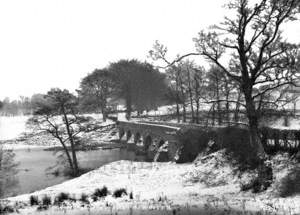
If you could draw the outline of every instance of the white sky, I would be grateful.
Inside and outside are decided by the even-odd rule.
[[[192,38],[197,36],[197,32],[212,24],[217,24],[225,14],[222,5],[227,1],[221,0],[202,1],[198,0],[25,0],[0,0],[0,100],[7,96],[14,100],[21,95],[30,96],[35,93],[44,93],[53,87],[67,88],[72,91],[78,88],[80,80],[89,72],[106,66],[111,62],[121,59],[128,59],[135,58],[143,61],[147,59],[148,52],[157,39],[167,46],[172,54],[185,53],[194,50]],[[295,42],[300,42],[300,27],[299,23],[288,28],[288,35]]]

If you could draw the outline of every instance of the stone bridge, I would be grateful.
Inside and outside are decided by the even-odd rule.
[[[129,144],[134,144],[135,146],[143,148],[145,153],[147,154],[149,159],[159,161],[173,160],[177,151],[179,147],[178,132],[182,127],[171,125],[165,124],[161,124],[149,122],[138,122],[122,121],[118,121],[117,125],[119,132],[119,136],[120,140],[124,140]],[[156,156],[158,152],[165,153],[164,158],[160,158],[160,159]]]

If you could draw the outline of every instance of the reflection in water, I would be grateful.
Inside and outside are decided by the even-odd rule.
[[[19,149],[14,151],[16,156],[15,157],[15,161],[21,163],[18,167],[18,171],[17,176],[19,182],[16,190],[13,195],[15,195],[32,192],[41,189],[60,183],[68,179],[67,177],[63,176],[55,176],[51,174],[47,174],[46,170],[50,167],[56,164],[57,160],[57,156],[51,151],[45,151],[42,149],[33,149],[29,150],[25,149]],[[77,152],[78,158],[79,163],[81,168],[88,169],[94,169],[111,162],[119,160],[137,160],[142,161],[146,159],[142,156],[136,156],[134,152],[128,151],[125,149],[119,149],[105,150],[99,149],[97,150],[87,151],[83,151]]]
[[[3,150],[0,145],[0,197],[7,195],[12,195],[18,182],[18,180],[16,176],[18,171],[17,170],[18,163],[15,162],[15,155],[13,151],[11,150]]]

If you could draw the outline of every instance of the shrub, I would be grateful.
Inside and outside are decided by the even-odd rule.
[[[122,197],[123,193],[125,195],[127,195],[127,192],[125,188],[120,188],[122,189],[118,189],[113,192],[113,197],[118,198]]]
[[[1,209],[0,207],[0,212],[3,213],[14,213],[15,211],[13,207],[11,206],[6,206]]]
[[[59,204],[65,201],[66,200],[70,199],[70,195],[68,193],[60,192],[62,193],[58,194],[59,195],[55,197],[55,201],[54,204]]]
[[[250,145],[250,137],[249,132],[248,130],[235,127],[226,127],[228,128],[223,128],[219,130],[218,129],[216,140],[218,147],[218,148],[225,149],[227,154],[231,160],[237,163],[241,170],[242,169],[253,169],[257,168],[260,163],[260,161],[258,157],[257,156],[256,149]]]
[[[294,195],[300,193],[300,167],[296,167],[285,177],[283,178],[279,187],[279,195],[282,197],[286,197]]]
[[[98,200],[98,197],[93,195],[91,196],[93,197],[91,197],[94,202]]]
[[[38,205],[39,204],[38,199],[38,197],[36,196],[31,195],[29,201],[31,206]]]
[[[37,211],[47,210],[49,207],[48,205],[40,205],[37,207]]]
[[[46,195],[42,198],[42,205],[47,206],[51,205],[51,197]]]
[[[108,195],[108,190],[106,186],[102,187],[101,189],[97,188],[94,192],[92,196],[93,200],[95,201],[94,199],[100,198],[104,197]]]
[[[80,199],[81,202],[85,203],[89,203],[88,199],[88,195],[87,195],[84,193],[82,193]]]
[[[4,204],[3,202],[3,205],[1,201],[0,203],[0,214],[11,213],[15,212],[14,208],[12,206]]]
[[[130,192],[129,197],[131,199],[133,199],[133,194],[134,193]]]
[[[196,158],[199,153],[204,151],[207,148],[210,137],[209,132],[203,130],[197,129],[187,129],[179,134],[179,141],[182,145],[177,162],[178,163],[192,162]]]

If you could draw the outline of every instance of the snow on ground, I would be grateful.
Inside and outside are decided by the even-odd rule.
[[[0,116],[0,140],[6,140],[15,138],[23,132],[26,131],[26,126],[25,126],[27,119],[31,116],[15,116],[17,117],[11,116]]]
[[[288,120],[288,126],[285,126],[284,119],[282,116],[281,118],[280,118],[269,123],[267,126],[270,127],[283,130],[283,129],[296,130],[300,130],[300,120],[299,118],[295,118],[289,117]]]
[[[164,105],[166,106],[161,106],[156,109],[158,110],[152,110],[148,112],[147,111],[147,115],[151,116],[162,115],[168,114],[172,113],[176,111],[176,105]]]
[[[60,144],[53,145],[49,146],[43,145],[30,145],[24,144],[14,143],[12,144],[3,144],[3,149],[6,150],[16,150],[29,149],[46,148],[57,146],[60,146]]]
[[[83,114],[82,116],[86,117],[90,117],[96,120],[101,121],[102,121],[103,117],[101,113],[91,113],[87,114]]]
[[[8,199],[13,206],[17,201],[19,206],[23,204],[19,202],[28,203],[30,195],[35,195],[41,198],[45,195],[49,195],[53,199],[61,192],[66,192],[78,200],[83,193],[91,195],[95,189],[105,186],[111,191],[121,188],[126,188],[128,193],[133,192],[133,200],[126,196],[122,198],[116,199],[110,195],[104,199],[96,202],[91,200],[90,209],[96,209],[99,211],[107,211],[107,207],[112,207],[114,211],[130,209],[159,209],[162,205],[169,210],[176,208],[188,207],[195,208],[216,207],[228,210],[257,211],[264,211],[275,212],[279,214],[300,214],[300,195],[286,198],[278,198],[274,192],[276,188],[272,187],[266,192],[256,195],[249,192],[240,192],[240,186],[239,181],[244,180],[249,180],[255,173],[248,172],[243,174],[239,174],[234,167],[228,163],[222,151],[203,157],[198,157],[194,163],[185,164],[165,163],[154,163],[123,161],[114,162],[69,181],[29,194],[22,195]],[[274,168],[275,185],[288,171],[287,159],[283,156],[275,156],[272,163],[280,162],[283,166],[277,165],[281,168]],[[66,210],[73,208],[72,213],[78,212],[81,207],[81,203],[74,203],[68,202],[65,207]],[[36,211],[36,207],[23,206],[26,208],[18,210],[22,214],[26,214],[31,210],[32,212]]]
[[[166,106],[161,106],[156,109],[158,110],[152,110],[148,112],[147,113],[148,117],[149,116],[166,115],[172,113],[176,113],[176,105],[164,105]],[[201,106],[201,110],[209,110],[210,106],[209,104],[202,104]],[[186,111],[189,112],[191,111],[191,109],[190,105],[186,105]],[[180,104],[180,109],[181,113],[183,111],[181,105]],[[195,111],[197,107],[194,104],[194,109]]]
[[[15,136],[15,139],[5,140],[0,140],[0,145],[5,149],[11,149],[15,150],[20,149],[45,148],[61,146],[60,142],[50,134],[43,132],[36,131],[22,130],[22,133]],[[111,133],[113,131],[105,131],[101,132],[97,131],[90,132],[85,134],[80,134],[80,136],[85,138],[89,140],[88,144],[96,143],[107,142],[106,143],[115,138]],[[102,122],[102,114],[85,114],[86,117],[91,117],[90,123],[92,123],[98,126],[103,126],[103,127],[116,124],[112,120],[108,119],[104,122]],[[25,127],[26,120],[21,121]],[[26,119],[23,116],[22,119]]]

